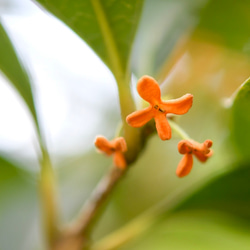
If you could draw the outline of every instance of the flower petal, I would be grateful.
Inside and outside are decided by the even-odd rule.
[[[192,143],[188,140],[181,140],[178,144],[178,149],[179,153],[183,154],[190,153],[192,152],[193,148]]]
[[[157,131],[160,138],[160,139],[165,140],[167,140],[171,138],[171,128],[168,122],[165,114],[160,113],[155,116],[156,128]]]
[[[193,101],[193,95],[191,94],[186,94],[181,97],[176,99],[166,101],[162,101],[161,103],[161,107],[167,112],[165,113],[171,113],[181,115],[187,113],[190,108],[191,108]]]
[[[112,145],[105,137],[101,136],[97,136],[95,140],[95,146],[101,151],[107,154],[107,155],[111,155],[114,151],[114,149]]]
[[[208,158],[209,157],[201,152],[197,151],[193,151],[193,153],[197,158],[198,160],[202,162],[206,162],[206,161]]]
[[[137,86],[137,90],[139,94],[143,99],[152,104],[159,103],[161,102],[161,93],[160,88],[158,84],[155,80],[154,78],[147,76],[143,76],[143,77],[139,79]]]
[[[127,145],[125,139],[122,137],[118,137],[113,140],[115,150],[117,150],[123,152],[127,151]]]
[[[126,120],[129,125],[133,127],[140,127],[144,125],[154,117],[154,113],[152,109],[152,106],[149,107],[145,109],[136,111],[132,113],[126,117]]]
[[[208,153],[206,153],[198,151],[193,151],[193,153],[197,158],[198,160],[202,162],[206,162],[208,158],[212,156],[213,152],[213,150],[209,149],[207,150],[209,150]]]
[[[125,168],[127,165],[124,155],[123,156],[122,152],[118,151],[116,152],[115,152],[113,160],[115,166],[122,169],[126,169]]]
[[[192,154],[185,154],[179,163],[176,170],[176,175],[179,177],[183,177],[189,174],[192,168],[193,164],[193,159]]]

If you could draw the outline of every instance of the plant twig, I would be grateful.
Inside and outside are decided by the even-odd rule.
[[[58,227],[59,215],[59,211],[57,201],[55,177],[54,174],[49,156],[46,150],[42,148],[42,158],[40,163],[41,167],[40,178],[39,187],[40,185],[41,202],[43,217],[44,227],[47,247],[51,247],[57,239],[59,231]]]
[[[77,234],[82,235],[86,234],[91,227],[93,223],[95,217],[98,212],[105,201],[112,191],[117,182],[118,182],[125,173],[127,171],[116,167],[113,167],[107,175],[103,177],[93,192],[88,200],[84,205],[81,211],[79,216],[73,224],[73,231],[77,232]]]
[[[123,177],[127,170],[127,169],[123,170],[116,167],[112,167],[110,171],[102,178],[92,193],[87,201],[82,208],[78,216],[66,229],[61,235],[61,236],[56,243],[53,249],[56,250],[78,250],[83,248],[88,245],[88,235],[90,231],[100,212],[103,205],[119,180]]]

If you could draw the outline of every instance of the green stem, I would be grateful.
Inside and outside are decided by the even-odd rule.
[[[190,137],[178,124],[173,121],[169,119],[168,120],[168,121],[171,127],[181,138],[185,140],[189,140],[190,138]]]
[[[57,201],[56,197],[55,178],[53,170],[49,156],[46,149],[42,149],[42,157],[40,165],[41,165],[40,184],[41,202],[43,218],[43,224],[45,232],[46,241],[48,245],[51,249],[58,236],[58,214],[59,216],[58,210]]]
[[[55,242],[57,238],[59,233],[58,224],[59,211],[57,202],[56,185],[55,177],[54,173],[49,154],[47,149],[46,144],[43,138],[40,126],[39,127],[38,118],[36,121],[36,130],[39,144],[41,152],[40,167],[40,176],[39,183],[41,204],[42,216],[42,220],[45,233],[45,238],[47,246],[52,249]]]
[[[141,131],[140,129],[136,129],[128,125],[126,121],[126,118],[128,115],[136,110],[133,98],[132,97],[130,88],[129,83],[126,79],[115,79],[117,80],[119,95],[120,104],[121,112],[121,116],[123,124],[124,133],[124,137],[126,141],[128,149],[125,156],[128,163],[128,164],[133,162],[136,158],[138,155],[140,151],[142,146],[141,135]]]
[[[122,122],[123,122],[124,133],[124,137],[126,141],[128,149],[126,153],[126,158],[129,163],[133,162],[136,158],[141,148],[141,130],[130,127],[126,122],[126,117],[136,109],[134,101],[131,93],[130,84],[130,79],[131,75],[127,68],[123,67],[120,56],[111,27],[105,14],[102,4],[100,0],[92,0],[91,2],[98,21],[99,25],[104,41],[109,57],[109,65],[113,73],[117,83],[119,95]]]

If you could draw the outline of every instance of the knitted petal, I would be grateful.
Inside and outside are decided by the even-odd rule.
[[[192,154],[185,154],[179,163],[176,170],[176,175],[179,177],[183,177],[189,174],[192,168],[193,164],[193,159]]]
[[[159,85],[157,83],[154,78],[147,76],[143,76],[143,77],[139,79],[137,86],[137,90],[140,96],[145,100],[153,105],[156,103],[158,103],[158,105],[161,101],[161,93]]]
[[[166,101],[162,101],[161,106],[166,112],[166,113],[170,113],[180,115],[187,113],[190,108],[191,108],[193,100],[193,95],[189,94],[185,94],[185,95],[177,99],[170,100]]]
[[[167,140],[171,138],[171,128],[168,122],[165,114],[162,114],[160,113],[155,116],[156,128],[156,129],[161,140]]]
[[[132,113],[126,117],[126,120],[129,125],[133,127],[140,127],[144,125],[154,117],[154,112],[152,110],[152,106],[149,107],[145,109],[136,111]]]

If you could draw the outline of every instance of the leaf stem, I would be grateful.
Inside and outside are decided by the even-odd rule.
[[[182,139],[186,140],[190,139],[190,137],[178,124],[170,119],[168,119],[168,121],[171,127]]]
[[[139,129],[135,129],[129,126],[126,122],[126,117],[135,110],[135,104],[131,93],[130,86],[130,81],[131,75],[127,67],[123,67],[117,46],[112,31],[100,0],[92,0],[91,2],[97,18],[99,25],[110,60],[110,67],[113,73],[117,83],[119,95],[122,123],[123,121],[124,137],[127,144],[128,150],[126,153],[126,158],[128,163],[133,162],[136,158],[140,150],[141,146],[141,141],[140,136],[141,131]]]
[[[42,158],[40,162],[41,167],[40,180],[39,187],[40,185],[41,202],[43,217],[43,224],[45,232],[46,242],[50,248],[54,243],[57,237],[59,232],[58,226],[58,219],[59,215],[57,201],[56,197],[55,178],[48,152],[42,147]]]

